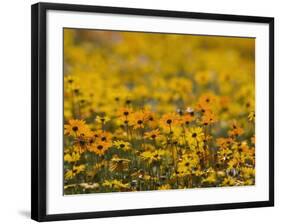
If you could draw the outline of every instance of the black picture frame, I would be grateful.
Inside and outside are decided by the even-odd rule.
[[[266,17],[231,15],[174,11],[169,11],[145,9],[111,7],[50,3],[37,3],[32,6],[32,11],[31,26],[32,24],[31,39],[32,43],[31,54],[32,63],[31,68],[32,81],[31,85],[32,101],[31,109],[32,133],[32,155],[31,159],[32,163],[31,170],[32,175],[31,190],[32,199],[31,202],[31,218],[37,221],[47,221],[109,217],[153,214],[185,212],[214,210],[263,207],[274,206],[274,18]],[[269,115],[269,178],[269,200],[263,201],[237,203],[215,204],[188,206],[149,208],[142,209],[122,210],[92,212],[48,215],[46,211],[46,146],[47,142],[46,133],[47,124],[46,103],[47,90],[46,85],[46,39],[47,35],[46,30],[46,14],[48,10],[57,10],[81,12],[95,12],[116,14],[135,15],[163,17],[186,18],[212,20],[243,22],[249,22],[269,24]]]

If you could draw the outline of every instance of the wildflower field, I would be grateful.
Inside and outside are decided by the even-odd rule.
[[[139,191],[253,185],[255,184],[255,40],[250,38],[164,34],[154,33],[106,31],[64,28],[64,35],[64,194],[72,194]]]

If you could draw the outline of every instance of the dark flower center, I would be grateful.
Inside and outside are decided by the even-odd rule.
[[[137,122],[138,124],[142,124],[144,122],[142,120],[138,120]]]
[[[209,97],[208,99],[207,97],[206,102],[209,103],[210,101]]]
[[[154,134],[150,137],[155,138],[156,138],[156,135]]]
[[[169,118],[166,122],[167,124],[171,124],[172,122],[171,118],[170,120]]]
[[[197,133],[193,133],[192,136],[194,138],[198,137],[197,136]]]
[[[189,113],[191,116],[194,116],[194,112],[193,111]]]
[[[190,164],[191,163],[187,162],[186,161],[185,166],[189,166]]]
[[[102,145],[98,145],[97,148],[97,149],[102,150],[103,148],[103,146]]]
[[[106,141],[108,139],[106,137],[102,137],[101,139],[102,141]]]
[[[131,102],[131,100],[126,100],[126,104],[130,104]]]
[[[72,130],[76,132],[77,130],[78,132],[78,128],[79,127],[76,126],[72,127]]]
[[[119,101],[119,97],[117,97],[116,96],[115,101]]]
[[[182,116],[183,115],[183,111],[181,109],[180,111],[179,109],[178,114]]]
[[[153,117],[150,117],[149,120],[152,121],[154,120]]]
[[[82,140],[80,140],[79,143],[81,146],[84,146],[86,142]]]
[[[125,144],[120,144],[120,147],[123,148],[125,147]]]
[[[125,116],[128,116],[129,114],[128,110],[127,112],[126,110],[124,113]]]

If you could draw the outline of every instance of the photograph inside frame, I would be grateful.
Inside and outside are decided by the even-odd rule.
[[[141,32],[64,28],[63,32],[64,124],[64,195],[95,193],[144,191],[197,188],[255,185],[255,38]]]

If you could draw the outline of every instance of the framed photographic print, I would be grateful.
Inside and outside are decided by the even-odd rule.
[[[32,218],[38,221],[45,221],[152,214],[273,206],[274,202],[274,24],[274,18],[187,12],[46,3],[39,3],[32,6]]]

